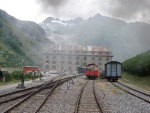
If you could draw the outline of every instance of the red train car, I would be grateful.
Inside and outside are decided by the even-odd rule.
[[[90,79],[94,79],[98,77],[98,66],[94,64],[89,64],[87,65],[86,66],[86,77],[88,77]]]
[[[25,66],[24,65],[23,70],[24,73],[31,72],[34,70],[36,72],[40,71],[38,70],[40,69],[36,66]]]

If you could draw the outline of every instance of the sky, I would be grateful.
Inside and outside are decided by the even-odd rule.
[[[0,9],[4,10],[5,11],[9,14],[17,18],[17,19],[24,20],[35,21],[33,22],[39,23],[46,19],[48,17],[53,17],[58,18],[62,20],[71,19],[75,18],[80,17],[84,19],[88,19],[90,16],[94,16],[98,13],[104,16],[106,16],[116,18],[123,20],[127,22],[132,22],[136,21],[145,22],[150,24],[150,0],[0,0]]]

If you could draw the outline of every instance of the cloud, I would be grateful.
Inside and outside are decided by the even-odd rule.
[[[127,20],[134,20],[145,21],[149,21],[150,23],[149,11],[150,13],[150,0],[117,0],[113,1],[111,0],[111,2],[109,2],[109,6],[111,6],[109,10],[109,12],[112,16],[121,18]]]
[[[42,0],[37,0],[37,2],[41,4],[43,7],[43,8],[47,8],[51,7],[56,8],[65,4],[68,0],[44,0],[40,1]]]
[[[108,16],[114,17],[122,19],[126,21],[140,21],[149,22],[150,24],[150,18],[149,14],[150,10],[150,0],[77,0],[79,1],[73,0],[36,0],[38,4],[40,4],[43,13],[45,13],[51,15],[55,17],[62,18],[72,18],[81,17],[87,19],[87,18],[96,14],[99,13],[103,15]]]

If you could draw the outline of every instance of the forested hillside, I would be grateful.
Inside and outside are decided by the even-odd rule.
[[[125,61],[121,64],[123,64],[123,70],[130,73],[142,76],[150,76],[150,50],[146,52],[138,55]]]
[[[46,34],[44,30],[37,24],[33,22],[21,21],[9,15],[5,12],[1,10],[0,11],[0,67],[10,67],[14,68],[21,67],[24,65],[29,65],[31,66],[36,65],[41,65],[42,59],[42,53],[43,49],[47,44],[51,44],[52,42],[48,39],[46,38]]]

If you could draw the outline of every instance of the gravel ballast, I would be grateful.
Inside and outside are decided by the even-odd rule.
[[[115,86],[106,80],[104,79],[96,80],[95,86],[96,92],[100,102],[102,102],[102,106],[107,113],[150,113],[150,104],[149,104],[138,98],[133,96],[122,90],[122,89]],[[74,84],[72,84],[72,80],[63,84],[57,88],[56,88],[52,94],[45,103],[39,111],[39,113],[73,113],[75,109],[75,106],[80,90],[86,81],[88,79],[84,76],[82,77],[80,77],[73,80]],[[42,81],[38,81],[32,82],[29,84],[25,84],[26,87],[30,87],[34,85],[42,83]],[[12,87],[0,90],[0,92],[6,92],[11,89],[12,90],[16,90],[16,86],[14,87]],[[52,79],[55,75],[53,76],[47,76],[45,80],[44,78],[44,81]],[[70,85],[69,89],[67,88],[68,84]]]

